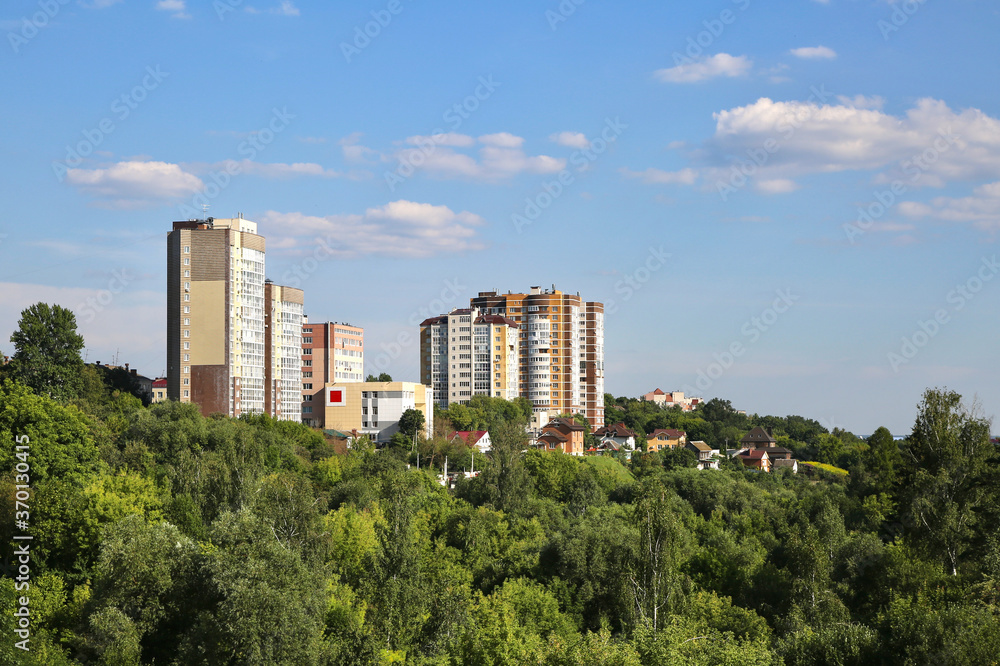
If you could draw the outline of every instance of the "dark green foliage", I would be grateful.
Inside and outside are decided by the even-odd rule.
[[[15,351],[7,370],[11,378],[31,388],[35,393],[61,401],[67,401],[78,396],[82,386],[81,372],[83,363],[80,353],[84,346],[84,339],[76,332],[76,318],[72,311],[61,306],[38,303],[22,311],[18,330],[11,335],[10,341],[14,343]]]
[[[0,439],[30,436],[32,557],[31,562],[32,653],[19,655],[9,640],[0,645],[0,663],[47,664],[543,664],[555,666],[694,664],[996,664],[1000,648],[1000,530],[996,452],[985,421],[951,392],[927,392],[910,439],[900,445],[882,428],[865,442],[805,419],[745,416],[718,399],[689,414],[628,399],[609,399],[609,413],[636,428],[677,427],[718,446],[762,424],[795,451],[848,465],[851,480],[748,472],[738,465],[698,472],[688,450],[635,454],[631,462],[526,450],[527,404],[482,398],[446,411],[470,430],[488,425],[494,448],[489,455],[474,454],[465,443],[400,436],[396,447],[359,446],[337,456],[319,431],[262,416],[203,418],[195,406],[170,403],[147,406],[84,367],[82,393],[67,406],[10,381],[0,386]],[[14,448],[0,448],[3,536],[10,544],[15,508]],[[11,637],[18,593],[9,567],[0,581],[0,630]],[[472,469],[481,474],[447,490],[437,479],[447,457],[450,472]]]

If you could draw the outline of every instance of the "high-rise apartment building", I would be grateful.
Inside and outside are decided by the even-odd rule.
[[[265,396],[266,413],[280,419],[295,421],[301,421],[301,403],[302,377],[301,373],[304,294],[301,289],[276,285],[268,280],[265,284],[265,324],[268,342],[265,349],[265,367],[266,371]]]
[[[467,402],[473,395],[483,394],[510,399],[520,396],[530,400],[535,411],[554,416],[565,413],[583,413],[595,429],[604,425],[604,316],[602,303],[583,301],[579,296],[533,286],[528,293],[483,292],[471,300],[471,307],[428,319],[421,323],[421,382],[433,387],[435,406],[444,407],[456,402]]]
[[[547,412],[553,416],[564,413],[583,413],[595,429],[604,425],[604,319],[602,302],[584,302],[579,294],[567,294],[555,289],[531,288],[528,293],[481,292],[471,300],[471,306],[486,314],[505,316],[519,325],[520,348],[518,394],[531,400],[535,412]]]
[[[319,414],[323,406],[313,404],[313,397],[317,390],[330,383],[351,383],[364,381],[364,332],[363,328],[339,322],[310,323],[306,317],[302,324],[302,351],[301,418],[304,423],[318,428],[322,420]]]
[[[265,239],[257,233],[257,224],[241,217],[229,219],[212,219],[174,222],[167,241],[168,277],[167,314],[167,398],[199,405],[203,414],[222,413],[233,417],[245,413],[267,413],[282,418],[298,419],[297,406],[301,380],[296,365],[295,332],[301,330],[302,290],[265,284]]]
[[[518,396],[519,328],[514,321],[500,314],[484,314],[478,308],[454,310],[447,314],[426,319],[421,325],[421,383],[433,387],[435,404],[442,408],[452,403],[468,402],[473,395],[486,395],[511,400]]]

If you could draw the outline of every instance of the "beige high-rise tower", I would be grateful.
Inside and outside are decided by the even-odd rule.
[[[221,413],[236,417],[244,413],[267,413],[280,418],[299,420],[298,399],[301,381],[300,344],[303,295],[302,290],[264,284],[265,239],[257,233],[257,224],[241,217],[229,219],[209,219],[174,222],[167,241],[168,277],[167,316],[167,398],[199,405],[203,414]]]

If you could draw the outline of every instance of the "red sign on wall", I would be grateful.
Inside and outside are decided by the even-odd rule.
[[[328,405],[333,406],[341,406],[346,405],[346,393],[344,389],[340,388],[330,388],[328,392]]]

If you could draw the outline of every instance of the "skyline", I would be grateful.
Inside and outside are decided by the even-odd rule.
[[[1000,413],[999,363],[989,331],[1000,323],[995,239],[1000,223],[1000,103],[988,84],[1000,74],[990,39],[1000,26],[998,11],[969,2],[936,3],[836,0],[770,8],[748,0],[671,8],[647,2],[624,8],[595,2],[492,3],[446,8],[398,0],[335,8],[318,2],[214,2],[97,0],[8,3],[0,17],[0,73],[21,93],[4,96],[1,175],[8,203],[0,221],[0,351],[9,355],[20,310],[40,300],[74,309],[90,360],[108,362],[115,353],[148,376],[166,374],[166,236],[173,221],[207,215],[255,220],[268,243],[267,277],[304,291],[309,321],[349,321],[366,329],[366,374],[385,371],[400,380],[419,380],[419,322],[467,304],[481,291],[554,287],[605,304],[606,391],[636,397],[658,388],[727,399],[750,414],[797,414],[865,436],[884,424],[895,434],[909,433],[924,388],[943,385],[982,402],[987,417]]]

